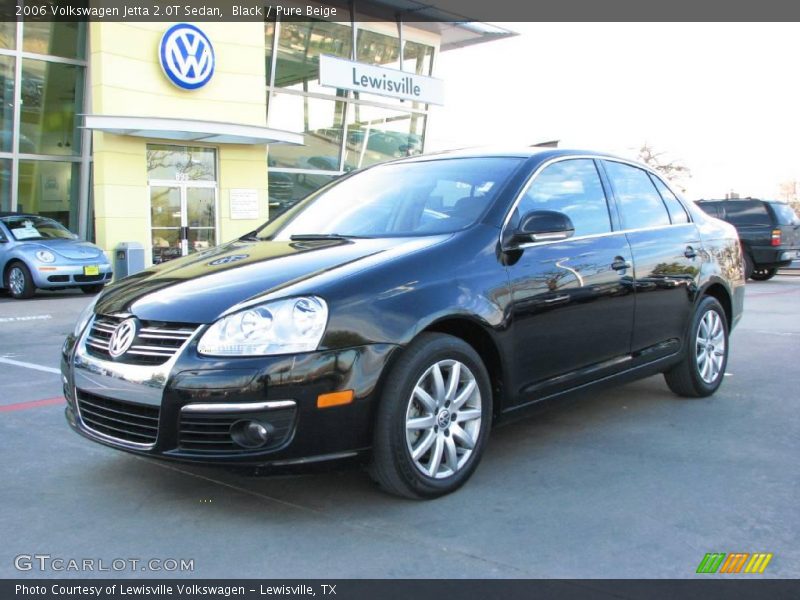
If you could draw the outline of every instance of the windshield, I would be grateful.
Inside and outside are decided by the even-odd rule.
[[[51,219],[38,216],[17,216],[3,219],[4,224],[8,227],[12,235],[17,241],[28,240],[57,239],[76,239],[77,237],[59,223]]]
[[[397,237],[449,233],[462,229],[476,222],[523,159],[503,157],[457,158],[381,165],[371,168],[323,188],[265,227],[260,233],[262,238],[289,240],[292,236],[315,235],[338,235],[346,237]]]
[[[771,205],[776,215],[778,224],[785,225],[800,225],[800,220],[790,205],[779,203],[772,203]]]

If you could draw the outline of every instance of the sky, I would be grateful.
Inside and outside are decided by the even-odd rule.
[[[496,23],[520,34],[516,37],[440,53],[435,70],[445,84],[445,106],[432,108],[426,143],[426,152],[466,146],[497,145],[525,146],[549,140],[560,140],[560,147],[600,150],[634,158],[643,143],[690,168],[692,177],[681,182],[689,199],[718,198],[733,190],[743,196],[777,197],[780,182],[800,178],[800,24],[560,23]]]

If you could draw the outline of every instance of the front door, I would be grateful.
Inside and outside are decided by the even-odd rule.
[[[532,182],[522,197],[510,225],[532,210],[558,210],[571,218],[575,229],[574,237],[563,241],[535,243],[524,249],[518,261],[508,267],[512,294],[512,311],[515,350],[514,379],[520,385],[516,395],[525,404],[626,368],[629,359],[634,310],[632,255],[625,233],[613,230],[608,202],[595,161],[590,159],[569,159],[549,165]]]
[[[152,250],[152,262],[156,264],[213,247],[217,240],[218,212],[216,170],[216,153],[213,148],[163,145],[149,145],[147,150]]]

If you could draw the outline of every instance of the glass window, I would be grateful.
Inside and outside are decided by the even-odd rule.
[[[22,217],[7,217],[2,220],[9,230],[14,239],[19,241],[24,240],[60,239],[75,239],[77,236],[69,231],[61,224],[49,218],[38,216],[26,216]]]
[[[771,218],[764,203],[760,201],[748,200],[735,200],[725,202],[724,210],[726,220],[735,225],[772,225]]]
[[[399,37],[386,35],[363,29],[359,29],[357,36],[357,60],[364,63],[399,68],[399,64],[400,46]]]
[[[499,190],[521,163],[523,159],[484,157],[434,160],[414,163],[396,163],[373,167],[324,188],[281,216],[261,231],[262,236],[285,241],[296,235],[311,234],[336,234],[355,237],[395,237],[436,234],[457,231],[474,223],[492,203]],[[456,187],[461,197],[455,201],[451,198]]]
[[[348,112],[348,128],[345,149],[345,170],[350,170],[400,157],[414,156],[422,153],[425,118],[424,114],[397,111],[364,105],[352,104]]]
[[[269,148],[270,166],[320,170],[338,171],[343,133],[344,109],[344,102],[277,93],[270,98],[269,119],[270,126],[304,134],[304,146],[274,145]]]
[[[278,44],[278,53],[276,63],[275,86],[327,94],[334,94],[337,90],[319,85],[319,54],[325,54],[350,59],[352,50],[352,31],[350,27],[339,23],[323,21],[313,21],[309,22],[281,22]],[[267,83],[271,80],[271,60],[267,60]]]
[[[339,175],[328,175],[305,173],[287,173],[270,169],[268,173],[269,205],[270,220],[274,218],[296,204],[300,200],[325,185],[339,177]]]
[[[5,48],[14,49],[16,45],[16,22],[12,21],[0,21],[0,47]]]
[[[14,67],[15,63],[14,58],[6,56],[0,56],[0,102],[0,151],[13,151],[13,121],[15,100],[14,89]]]
[[[609,232],[611,227],[607,201],[597,169],[593,160],[585,159],[574,159],[557,162],[547,167],[537,176],[520,202],[515,218],[520,218],[529,212],[539,210],[550,210],[564,213],[570,218],[575,228],[575,235],[588,235]]]
[[[614,161],[604,161],[605,167],[619,205],[624,229],[635,229],[660,226],[670,224],[670,218],[664,203],[646,171],[638,168]]]
[[[12,161],[9,159],[0,159],[0,211],[11,211],[11,179]]]
[[[677,198],[661,179],[651,174],[650,176],[667,207],[672,224],[689,223],[689,218],[687,212],[681,203]]]
[[[85,56],[86,36],[86,23],[80,22],[50,22],[26,21],[23,25],[23,51],[46,55],[51,55],[82,60]]]
[[[427,76],[431,75],[434,48],[431,46],[411,41],[404,42],[403,65],[403,70],[413,72],[417,74]]]
[[[78,188],[80,164],[76,162],[62,162],[23,160],[19,162],[18,211],[36,213],[53,219],[73,231],[78,231]]]
[[[771,206],[777,218],[777,223],[781,225],[800,225],[800,220],[790,205],[781,203],[773,202]]]
[[[21,126],[19,152],[26,153],[65,155],[75,155],[80,154],[81,133],[76,114],[82,112],[84,67],[74,66],[24,58],[22,68],[21,97]]]
[[[190,146],[180,146],[161,144],[147,144],[147,161],[148,179],[153,180],[188,181],[216,181],[216,154],[213,148]]]

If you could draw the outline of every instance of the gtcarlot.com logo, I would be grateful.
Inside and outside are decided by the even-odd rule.
[[[697,568],[696,573],[705,574],[711,574],[715,573],[726,574],[763,574],[767,566],[773,557],[773,553],[707,553],[701,561]]]
[[[156,558],[115,558],[111,559],[95,558],[75,558],[55,557],[49,554],[19,554],[14,559],[14,567],[19,571],[58,572],[140,572],[144,571],[165,572],[194,572],[194,559]]]

